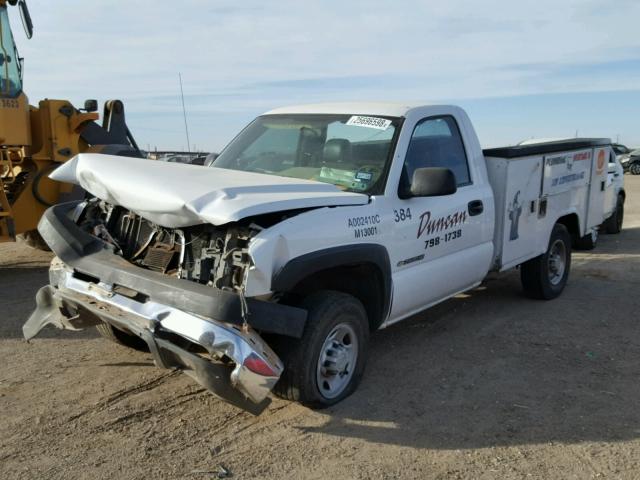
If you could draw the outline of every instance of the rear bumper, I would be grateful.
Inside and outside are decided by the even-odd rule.
[[[32,338],[47,324],[52,324],[60,328],[79,329],[105,322],[140,337],[147,343],[157,365],[163,368],[180,368],[205,387],[228,402],[256,414],[260,413],[269,403],[268,395],[282,373],[283,365],[275,354],[253,329],[226,324],[185,312],[170,306],[150,301],[141,301],[129,292],[125,295],[112,285],[87,281],[74,275],[74,271],[56,258],[52,263],[50,271],[51,284],[41,288],[37,295],[37,308],[23,327],[24,334],[27,339]]]

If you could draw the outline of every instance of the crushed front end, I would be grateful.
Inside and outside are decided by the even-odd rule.
[[[177,230],[160,227],[124,209],[93,200],[88,202],[63,204],[49,208],[40,222],[39,231],[57,256],[51,263],[50,283],[38,292],[36,309],[22,329],[29,340],[48,324],[67,329],[80,329],[105,322],[115,328],[145,340],[158,367],[181,369],[224,400],[256,414],[261,412],[270,402],[268,395],[283,371],[282,362],[261,337],[261,332],[300,337],[307,317],[304,310],[272,302],[243,297],[243,287],[251,261],[246,247],[257,225],[235,225],[225,228],[202,225]]]

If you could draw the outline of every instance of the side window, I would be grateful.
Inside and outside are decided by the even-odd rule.
[[[421,120],[414,129],[406,155],[401,180],[401,189],[409,187],[415,169],[427,167],[441,167],[448,168],[454,173],[458,186],[463,186],[471,183],[466,154],[458,126],[454,118],[449,116],[432,117]]]

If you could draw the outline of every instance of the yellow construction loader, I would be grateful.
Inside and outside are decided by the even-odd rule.
[[[46,248],[36,230],[40,217],[49,206],[84,194],[74,186],[49,180],[48,173],[80,152],[98,152],[129,156],[140,156],[140,152],[125,122],[123,103],[117,99],[105,102],[102,126],[96,123],[98,117],[96,100],[87,100],[83,109],[77,109],[69,101],[45,99],[39,102],[38,107],[30,106],[22,87],[23,59],[18,54],[10,26],[8,12],[9,7],[18,7],[27,38],[32,38],[33,26],[25,0],[0,0],[0,242],[13,241],[20,237],[33,247]]]

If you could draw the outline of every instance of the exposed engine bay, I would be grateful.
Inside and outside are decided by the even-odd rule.
[[[248,252],[248,245],[251,238],[263,229],[254,223],[246,226],[236,224],[220,227],[207,224],[193,226],[180,229],[172,229],[159,226],[124,208],[95,199],[88,201],[78,221],[80,228],[114,246],[118,254],[135,265],[165,274],[189,280],[220,289],[226,289],[242,292],[251,262]]]

